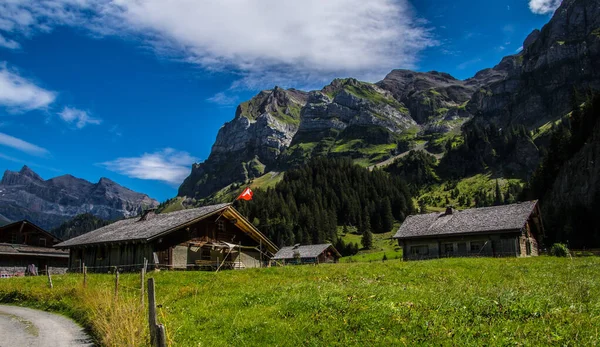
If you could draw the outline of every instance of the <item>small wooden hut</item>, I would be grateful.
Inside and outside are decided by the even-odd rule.
[[[107,271],[116,266],[123,271],[132,271],[142,267],[146,258],[150,268],[178,269],[182,270],[199,269],[213,270],[221,268],[239,268],[260,267],[267,263],[271,256],[277,252],[278,248],[258,230],[243,216],[229,204],[221,204],[161,214],[156,214],[152,211],[147,212],[140,217],[125,219],[58,244],[56,248],[65,248],[70,250],[70,269],[77,269],[84,265],[91,271]]]
[[[297,244],[293,246],[281,248],[273,257],[272,260],[279,261],[283,264],[293,264],[297,265],[304,264],[335,263],[337,263],[341,255],[331,243],[325,243],[327,244],[304,245]]]
[[[485,256],[496,257],[514,257],[537,256],[538,252],[539,239],[543,234],[543,228],[540,211],[537,201],[529,201],[520,203],[499,206],[469,209],[460,211],[449,208],[443,213],[434,213],[408,216],[394,236],[403,248],[403,259],[410,260],[450,257]]]
[[[52,246],[60,242],[60,240],[42,228],[26,220],[23,220],[0,227],[0,273],[11,276],[18,276],[26,273],[35,274],[40,270],[44,270],[47,265],[55,273],[64,272],[68,265],[68,252],[52,248]]]

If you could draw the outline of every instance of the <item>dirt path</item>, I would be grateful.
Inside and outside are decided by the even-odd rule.
[[[26,347],[51,346],[56,347],[87,346],[93,346],[91,340],[81,327],[71,320],[65,317],[60,315],[32,309],[15,306],[4,305],[0,305],[0,347]]]
[[[428,142],[427,141],[425,142],[420,144],[409,150],[397,155],[383,161],[375,164],[367,168],[372,171],[375,168],[379,168],[387,166],[397,159],[401,158],[407,155],[410,151],[414,150],[415,151],[424,151],[428,153],[429,153],[425,148]]]

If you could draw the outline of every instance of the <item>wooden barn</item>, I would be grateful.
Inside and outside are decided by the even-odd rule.
[[[403,259],[410,260],[450,257],[483,256],[498,257],[514,257],[537,256],[539,236],[543,235],[543,227],[539,207],[536,200],[508,205],[470,209],[459,212],[449,207],[444,213],[434,213],[408,216],[394,236],[403,248]]]
[[[62,273],[67,269],[69,256],[68,252],[51,248],[56,244],[60,242],[58,238],[36,225],[26,220],[16,222],[0,227],[0,274],[12,276],[19,276],[27,273],[32,274],[37,274],[39,270],[44,270],[46,266],[50,267],[53,273]]]
[[[341,256],[331,243],[326,244],[306,245],[295,244],[297,245],[282,248],[274,255],[273,260],[281,262],[283,265],[288,264],[308,264],[331,263],[337,263]]]
[[[229,204],[220,204],[162,214],[156,214],[152,211],[147,212],[140,217],[125,219],[58,244],[57,248],[70,250],[70,269],[75,270],[80,269],[83,264],[91,271],[104,272],[116,267],[123,271],[133,271],[143,267],[144,259],[148,260],[149,268],[180,269],[196,269],[241,268],[260,267],[267,263],[271,256],[277,252],[277,247],[260,232],[251,223]]]

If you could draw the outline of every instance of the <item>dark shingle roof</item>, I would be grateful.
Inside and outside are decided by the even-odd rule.
[[[321,244],[311,245],[298,246],[295,250],[294,246],[286,247],[281,248],[275,255],[272,259],[291,259],[295,258],[293,252],[298,251],[300,255],[300,258],[313,258],[318,256],[324,251],[330,247],[331,247],[338,257],[340,255],[330,243],[325,244]]]
[[[0,254],[7,255],[32,255],[64,257],[68,257],[69,253],[68,251],[54,249],[49,247],[42,247],[19,244],[0,243]]]
[[[220,204],[162,214],[153,214],[146,220],[140,221],[140,217],[131,218],[119,221],[55,245],[55,247],[62,248],[67,248],[71,246],[136,240],[145,241],[157,236],[168,231],[173,230],[188,223],[202,218],[227,208],[231,204]]]
[[[439,213],[434,213],[419,215],[414,215],[407,217],[393,238],[400,238],[398,239],[411,238],[428,237],[440,235],[461,234],[502,231],[509,230],[520,230],[525,224],[535,208],[537,201],[529,201],[520,203],[508,205],[470,209],[462,211],[455,211],[451,214]]]

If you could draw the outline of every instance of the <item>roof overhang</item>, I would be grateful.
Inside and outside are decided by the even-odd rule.
[[[420,239],[431,239],[447,237],[475,236],[479,235],[483,236],[492,234],[515,233],[520,233],[523,229],[503,229],[501,230],[487,230],[470,232],[456,233],[437,234],[409,236],[405,237],[401,236],[392,236],[393,239],[403,240]]]
[[[42,253],[22,252],[0,252],[0,255],[21,256],[32,256],[36,257],[57,258],[63,258],[67,259],[69,258],[69,254],[62,254]]]

